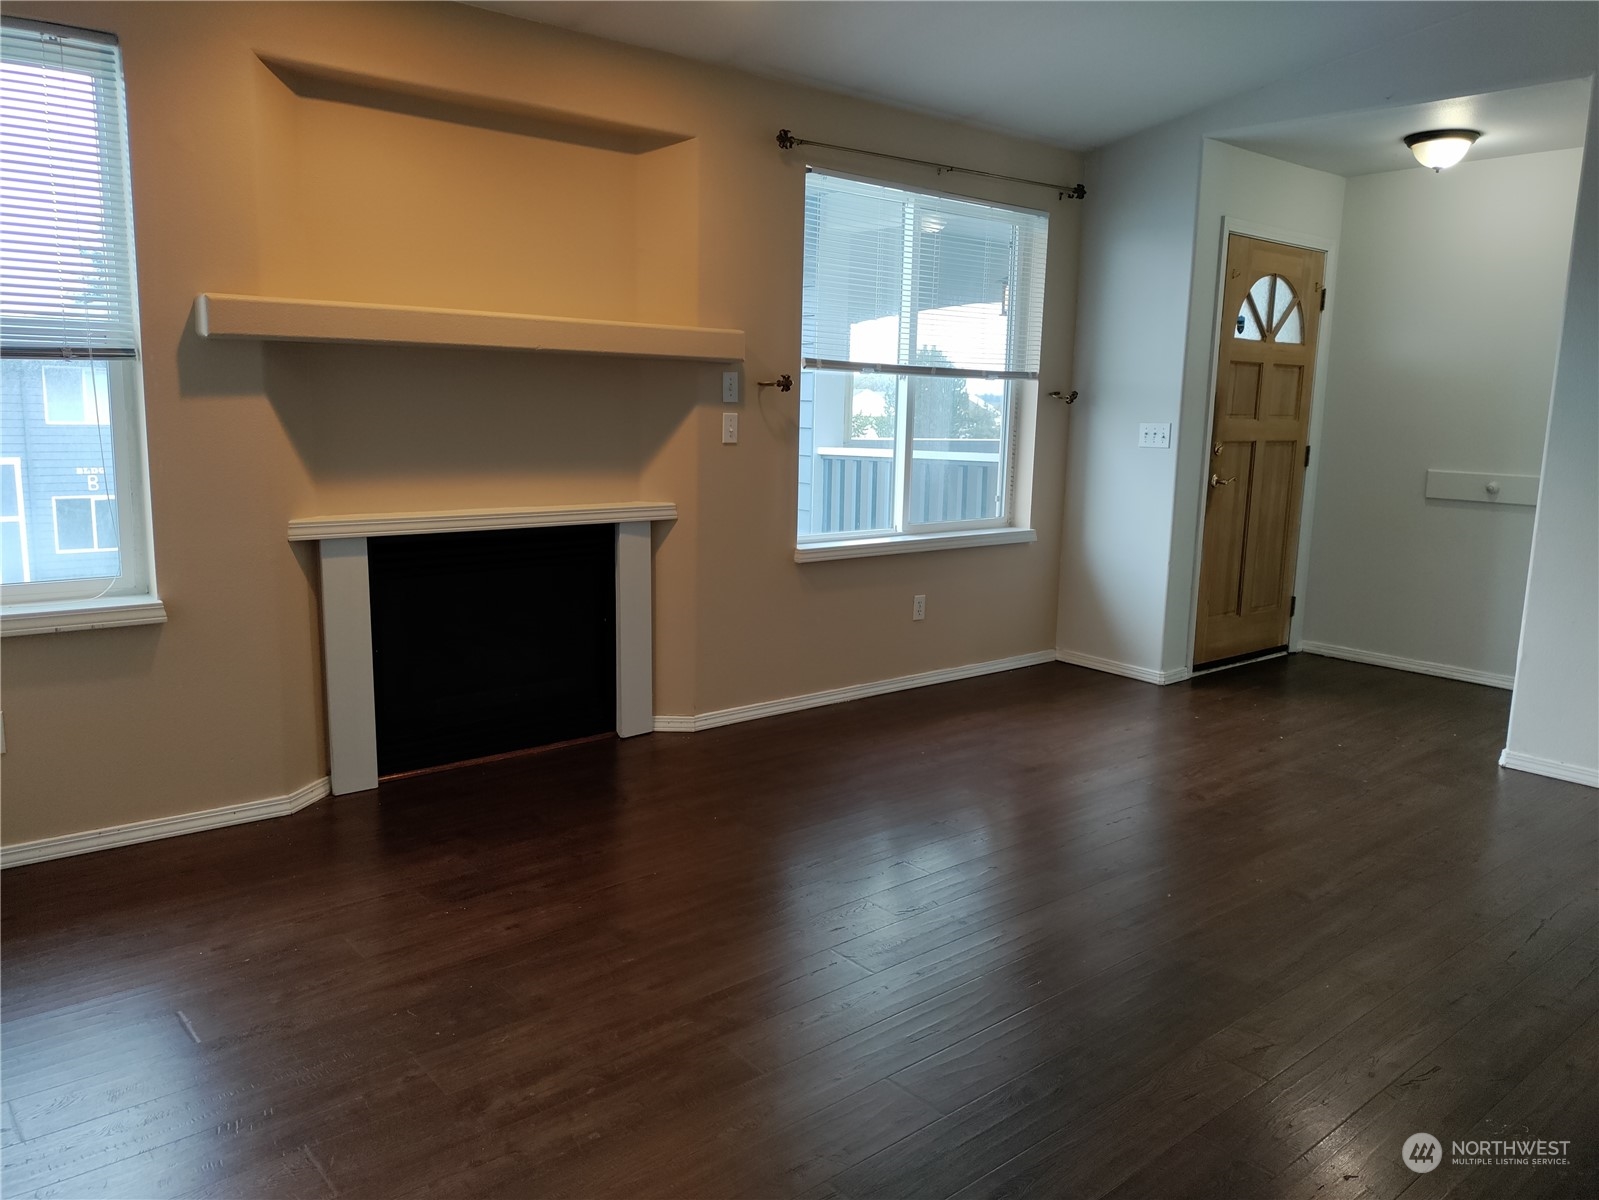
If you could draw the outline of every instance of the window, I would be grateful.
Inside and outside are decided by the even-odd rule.
[[[887,186],[814,171],[807,176],[800,416],[798,539],[800,545],[1002,528],[1013,522],[1017,412],[1032,398],[1039,366],[1047,226],[1044,214]]]
[[[1277,274],[1258,278],[1245,297],[1236,321],[1236,338],[1240,340],[1269,341],[1281,344],[1301,344],[1303,340],[1301,305],[1290,282]]]
[[[45,362],[41,364],[45,423],[55,425],[111,425],[108,373],[104,362]]]
[[[0,462],[0,583],[28,582],[31,577],[27,551],[27,532],[21,485],[21,466],[19,458],[2,458]]]
[[[7,634],[109,622],[104,611],[125,607],[128,621],[159,619],[149,547],[143,423],[123,90],[119,50],[109,36],[7,18],[0,26],[0,451],[0,586]],[[94,621],[69,619],[92,608],[99,614]]]
[[[114,497],[88,496],[52,497],[55,525],[56,553],[92,553],[118,549]]]

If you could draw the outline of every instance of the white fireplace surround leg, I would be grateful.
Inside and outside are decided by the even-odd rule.
[[[321,598],[331,784],[334,796],[376,788],[378,781],[367,537],[319,538],[322,583]],[[646,520],[616,522],[615,636],[616,640],[616,731],[623,738],[653,731],[651,525]]]
[[[335,796],[375,788],[378,783],[367,537],[326,539],[320,542],[324,659],[331,784]]]
[[[653,662],[652,627],[651,524],[647,521],[617,523],[615,601],[616,673],[616,731],[622,738],[653,732],[654,726],[652,666]]]

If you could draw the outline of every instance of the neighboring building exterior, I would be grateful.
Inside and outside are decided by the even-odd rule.
[[[117,511],[106,363],[9,358],[0,361],[0,579],[6,583],[37,582],[117,576],[119,568]]]

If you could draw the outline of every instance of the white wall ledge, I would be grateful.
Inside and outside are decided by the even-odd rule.
[[[9,605],[0,610],[0,636],[8,637],[164,623],[168,618],[162,601],[146,595],[128,597]]]
[[[876,538],[802,543],[794,551],[794,560],[799,563],[880,556],[992,545],[1029,543],[1037,540],[1036,531],[1030,528],[992,528],[979,530],[925,534],[895,535]]]
[[[645,358],[723,362],[742,361],[745,353],[745,334],[740,330],[556,317],[526,314],[206,293],[195,301],[195,326],[201,337],[286,341],[508,349]]]
[[[425,512],[334,515],[292,519],[288,526],[289,541],[318,541],[330,539],[597,524],[613,524],[677,519],[676,503],[631,501],[547,507],[460,510]]]

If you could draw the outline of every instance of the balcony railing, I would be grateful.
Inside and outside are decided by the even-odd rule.
[[[935,441],[926,444],[918,440],[914,454],[907,524],[934,524],[991,518],[998,516],[1000,495],[1000,444],[997,440]],[[820,533],[849,533],[893,527],[895,475],[894,451],[886,446],[823,447],[815,451],[821,463]],[[951,444],[970,448],[953,451]]]

